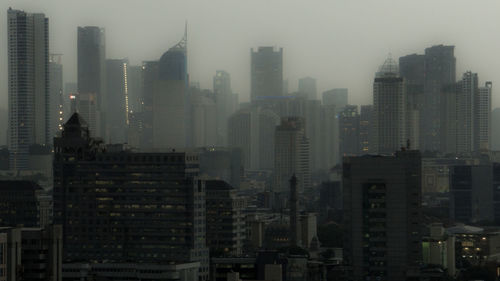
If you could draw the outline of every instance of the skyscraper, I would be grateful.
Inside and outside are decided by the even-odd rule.
[[[483,87],[479,87],[477,95],[475,99],[475,108],[474,118],[475,122],[474,141],[475,146],[474,149],[475,151],[482,150],[490,150],[491,146],[491,122],[492,100],[492,82],[487,81]]]
[[[77,39],[78,53],[78,91],[77,100],[82,101],[94,100],[95,107],[78,107],[77,110],[89,124],[90,133],[94,136],[105,137],[106,125],[106,121],[105,112],[106,108],[105,77],[105,36],[104,29],[94,26],[88,26],[84,27],[78,27],[78,35]],[[95,110],[95,112],[87,111],[89,110]],[[78,102],[79,106],[82,103]]]
[[[49,48],[48,19],[41,13],[34,14],[8,8],[8,79],[9,115],[8,144],[10,152],[9,161],[11,170],[28,169],[29,146],[34,144],[47,145],[51,143],[50,123],[49,66]]]
[[[206,247],[205,202],[205,182],[197,178],[199,170],[198,154],[187,152],[155,153],[134,153],[120,147],[104,146],[100,141],[89,136],[88,126],[76,112],[64,125],[62,136],[54,139],[54,213],[55,221],[63,226],[65,248],[63,254],[64,260],[68,262],[84,260],[90,261],[116,263],[124,262],[147,263],[169,263],[200,262],[200,272],[201,280],[206,280],[208,276],[208,251]]]
[[[360,145],[361,145],[360,149],[360,153],[363,154],[372,153],[372,143],[373,133],[372,129],[373,123],[373,105],[362,105],[360,111],[359,139]]]
[[[317,99],[316,80],[313,78],[309,77],[306,77],[299,79],[298,86],[299,93],[304,94],[306,95],[309,100],[315,100]]]
[[[106,108],[107,122],[107,134],[109,137],[106,141],[110,143],[126,143],[126,133],[129,122],[128,71],[128,60],[124,59],[106,59],[106,94],[108,103]]]
[[[478,75],[469,71],[463,74],[462,80],[459,83],[457,101],[457,111],[456,115],[457,129],[456,133],[457,145],[457,153],[469,153],[473,151],[475,146],[474,141],[474,130],[475,116],[474,112],[475,108],[475,101],[478,94]]]
[[[188,87],[187,60],[187,28],[183,37],[175,46],[168,49],[161,57],[158,63],[158,68],[157,77],[152,77],[153,81],[152,86],[152,128],[153,148],[157,149],[161,149],[177,147],[184,147],[190,144],[189,137],[190,125],[187,117],[189,114],[189,98],[187,94]]]
[[[324,106],[325,105],[335,105],[336,107],[337,112],[341,112],[343,109],[348,103],[348,89],[346,88],[337,88],[335,89],[329,90],[324,92],[322,97]]]
[[[339,126],[340,152],[341,156],[355,156],[359,154],[361,145],[360,144],[360,116],[358,112],[358,107],[355,105],[345,105],[344,110],[340,113],[339,122]]]
[[[279,96],[283,96],[283,49],[281,48],[275,51],[273,47],[259,47],[257,51],[251,50],[251,101],[253,102],[266,97]]]
[[[402,146],[406,146],[406,102],[405,89],[403,79],[399,75],[398,65],[392,58],[388,58],[380,68],[376,74],[373,86],[374,122],[373,126],[374,132],[374,152],[380,154],[391,154],[398,150]]]
[[[61,63],[61,59],[62,55],[58,54],[51,54],[49,62],[50,88],[50,111],[49,109],[50,118],[49,122],[50,126],[50,132],[51,136],[55,136],[59,132],[62,130],[62,126],[64,122],[64,106],[63,83],[63,67]]]
[[[344,238],[344,263],[351,267],[349,280],[380,280],[397,281],[418,276],[422,257],[421,229],[421,156],[417,150],[398,151],[394,156],[373,156],[369,155],[344,158],[343,169],[343,200],[345,233]]]
[[[440,108],[441,104],[440,97],[441,92],[445,86],[455,83],[456,79],[456,60],[454,56],[454,46],[437,45],[425,49],[425,61],[424,90],[423,105],[420,114],[420,145],[423,150],[438,151],[441,149],[440,141],[441,135],[440,122]]]
[[[272,188],[277,192],[284,192],[288,189],[290,178],[295,175],[298,181],[298,190],[301,191],[307,190],[311,185],[310,170],[309,147],[309,141],[305,134],[304,119],[299,117],[286,117],[281,119],[280,125],[276,126],[275,141],[274,187]]]
[[[227,136],[228,118],[237,110],[238,104],[238,95],[232,93],[231,85],[231,81],[230,74],[225,71],[221,70],[217,70],[215,75],[213,78],[213,88],[217,110],[217,125],[218,145],[226,145],[227,141]]]

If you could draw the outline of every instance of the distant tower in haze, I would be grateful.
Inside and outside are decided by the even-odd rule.
[[[363,154],[372,153],[372,144],[373,132],[372,128],[373,124],[373,105],[362,105],[360,111],[359,135],[360,149],[360,153]]]
[[[360,116],[358,112],[358,107],[355,105],[346,105],[343,110],[339,115],[339,130],[340,148],[339,148],[341,156],[355,156],[359,154],[360,150]]]
[[[61,131],[62,131],[64,122],[64,116],[65,112],[64,107],[63,82],[63,67],[61,63],[62,54],[51,54],[49,62],[50,88],[50,122],[50,132],[51,136],[54,136]]]
[[[228,121],[229,117],[237,110],[238,104],[238,95],[232,93],[231,84],[231,79],[230,74],[225,71],[221,70],[217,70],[215,75],[213,78],[213,89],[215,97],[217,112],[217,129],[218,145],[226,145],[227,141],[227,133]]]
[[[281,124],[276,127],[275,140],[275,163],[274,172],[275,176],[274,185],[274,190],[278,192],[284,192],[288,186],[288,180],[294,175],[298,178],[298,188],[302,191],[306,190],[311,186],[310,170],[309,147],[309,141],[305,134],[304,119],[299,117],[285,117],[281,119]]]
[[[127,143],[126,136],[127,126],[129,123],[129,107],[128,84],[128,59],[106,59],[106,87],[107,105],[106,110],[108,139],[110,143]]]
[[[298,195],[297,182],[297,178],[294,173],[289,180],[290,192],[290,200],[289,198],[290,206],[290,237],[291,235],[290,244],[291,247],[295,247],[299,246],[300,237],[299,234],[300,233],[298,223]]]
[[[344,107],[348,104],[348,89],[346,88],[338,88],[330,90],[323,92],[323,93],[322,97],[324,106],[325,105],[335,105],[336,111],[339,112],[343,111]]]
[[[49,72],[49,52],[48,48],[49,36],[48,20],[43,13],[29,13],[9,8],[7,15],[8,19],[8,104],[9,113],[8,134],[8,145],[10,152],[9,161],[10,169],[15,170],[28,169],[29,147],[34,144],[47,145],[51,143],[50,117]]]
[[[475,150],[491,150],[491,132],[492,98],[492,82],[487,81],[484,86],[478,88],[478,94],[475,100],[475,141],[474,139],[475,146]]]
[[[405,89],[403,79],[399,75],[398,65],[392,58],[388,58],[380,68],[375,77],[373,87],[374,123],[373,127],[374,131],[374,152],[380,154],[392,154],[407,143],[406,132],[406,102]]]
[[[309,77],[306,77],[299,79],[298,86],[299,93],[307,95],[307,99],[311,100],[315,100],[317,99],[317,95],[316,80],[313,78]]]
[[[87,26],[85,27],[78,27],[78,38],[77,42],[78,50],[78,93],[77,97],[78,111],[81,116],[88,122],[91,136],[105,137],[105,129],[106,120],[105,113],[106,107],[105,80],[105,36],[104,29],[94,26]],[[89,101],[93,106],[86,106]],[[83,107],[80,106],[82,102],[83,100]]]
[[[259,47],[257,51],[251,50],[251,101],[253,102],[265,97],[278,96],[283,96],[283,47],[276,51],[275,51],[273,47]]]

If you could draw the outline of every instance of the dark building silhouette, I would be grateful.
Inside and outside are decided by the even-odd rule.
[[[63,255],[66,262],[82,260],[93,261],[153,263],[174,262],[172,263],[201,262],[200,275],[204,281],[208,275],[208,251],[205,245],[205,182],[197,179],[199,168],[198,154],[186,152],[156,153],[135,153],[115,147],[106,146],[89,136],[88,126],[76,112],[66,123],[61,137],[54,138],[54,210],[55,222],[63,226],[65,249]]]
[[[0,226],[5,227],[13,227],[17,226],[32,227],[40,227],[40,206],[38,197],[43,194],[42,188],[37,184],[31,181],[3,180],[0,183]]]
[[[107,117],[107,134],[109,137],[106,141],[110,143],[127,143],[126,135],[127,125],[129,124],[128,83],[128,59],[106,59],[106,89],[107,101],[108,101],[106,109]]]
[[[419,151],[410,150],[396,152],[394,156],[376,156],[368,155],[357,157],[345,157],[343,165],[343,176],[344,242],[344,263],[350,266],[350,280],[364,280],[368,278],[399,281],[412,277],[418,277],[422,256],[421,235],[420,231],[421,223],[421,157]]]
[[[295,174],[289,179],[290,191],[290,219],[290,247],[295,247],[299,246],[300,236],[298,217],[299,208],[298,203],[298,193],[297,178]]]
[[[360,152],[360,116],[358,112],[358,107],[355,105],[346,105],[343,110],[339,115],[339,143],[340,147],[339,149],[341,156],[357,156]]]
[[[360,154],[366,154],[372,152],[372,143],[373,133],[372,129],[373,123],[373,105],[362,105],[360,108],[359,136],[360,150]]]
[[[251,101],[256,101],[263,97],[282,96],[283,94],[283,50],[281,47],[279,50],[275,51],[273,47],[259,47],[257,51],[251,50]]]

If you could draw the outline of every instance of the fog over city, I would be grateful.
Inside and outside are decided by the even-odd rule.
[[[498,34],[500,2],[495,0],[468,1],[462,0],[439,0],[406,1],[396,0],[368,1],[303,1],[291,0],[249,1],[215,0],[208,1],[118,0],[54,1],[2,0],[0,6],[1,38],[7,38],[6,20],[8,7],[33,12],[43,12],[50,20],[50,52],[63,54],[64,82],[76,81],[77,70],[76,45],[77,27],[91,25],[104,27],[106,32],[106,57],[111,58],[128,58],[131,64],[139,65],[144,60],[156,60],[171,46],[180,40],[184,31],[184,22],[188,21],[188,70],[191,81],[199,81],[202,88],[212,88],[212,78],[216,70],[223,69],[231,73],[233,92],[240,94],[240,101],[248,101],[250,89],[250,48],[261,46],[284,47],[284,79],[288,79],[290,91],[297,90],[297,78],[309,76],[317,79],[319,93],[332,88],[349,87],[351,104],[367,104],[372,102],[372,80],[377,69],[383,62],[389,53],[396,59],[400,56],[413,53],[423,53],[425,47],[440,44],[456,46],[457,74],[469,70],[480,73],[482,81],[496,81],[500,74],[500,60],[496,57],[500,48]],[[7,40],[0,40],[0,105],[6,109],[7,95]],[[493,98],[493,108],[500,105],[500,100]]]

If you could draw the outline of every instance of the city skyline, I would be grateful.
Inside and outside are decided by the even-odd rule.
[[[260,2],[234,4],[227,1],[218,1],[208,4],[196,1],[165,3],[151,1],[155,9],[127,1],[118,8],[129,14],[129,20],[117,19],[108,13],[116,7],[116,2],[99,3],[101,8],[90,13],[92,5],[57,1],[45,1],[41,3],[30,1],[7,1],[0,6],[5,10],[10,6],[29,12],[42,12],[51,19],[50,52],[64,54],[62,60],[65,71],[65,82],[76,82],[76,30],[78,26],[96,25],[106,29],[108,58],[129,58],[131,65],[137,65],[146,60],[156,59],[170,46],[174,45],[182,35],[184,23],[188,21],[190,42],[188,67],[191,81],[198,81],[203,88],[211,88],[211,80],[216,70],[223,69],[232,75],[234,92],[239,94],[240,101],[248,101],[250,92],[249,50],[258,46],[283,47],[284,78],[290,82],[292,91],[296,89],[299,78],[309,76],[317,79],[319,93],[332,88],[349,88],[351,94],[349,104],[370,104],[372,74],[389,51],[395,57],[421,52],[425,47],[441,44],[456,46],[457,74],[468,70],[481,73],[482,83],[495,80],[500,62],[489,60],[500,44],[489,38],[490,26],[495,26],[494,19],[487,14],[499,8],[500,4],[493,1],[484,1],[481,7],[463,3],[453,9],[447,7],[456,1],[444,1],[434,4],[435,13],[427,14],[425,22],[410,19],[423,12],[426,5],[412,7],[416,13],[405,14],[406,4],[395,1],[384,1],[380,3],[321,4],[307,5],[292,1],[286,6],[287,16],[279,16],[283,1],[275,1],[266,5]],[[472,23],[453,21],[456,25],[452,26],[445,22],[461,16],[475,18]],[[6,73],[7,55],[0,55],[0,74]],[[6,104],[6,86],[1,86],[0,91],[0,104]],[[234,11],[221,18],[218,7]],[[139,11],[149,14],[147,18],[132,16]],[[352,19],[345,16],[358,9],[362,10]],[[0,75],[0,85],[4,84],[6,75]],[[255,22],[254,14],[261,14],[259,22]],[[499,106],[500,101],[493,99],[493,107]],[[6,22],[6,13],[2,13],[0,19]],[[292,23],[287,18],[291,16],[298,19]],[[474,35],[479,29],[483,33],[478,37]],[[475,50],[478,45],[482,46],[481,53]],[[5,36],[6,30],[0,30],[0,36]],[[139,32],[147,26],[149,32]],[[217,15],[217,21],[210,20]],[[477,40],[467,40],[472,36]],[[312,50],[308,54],[302,50]]]

